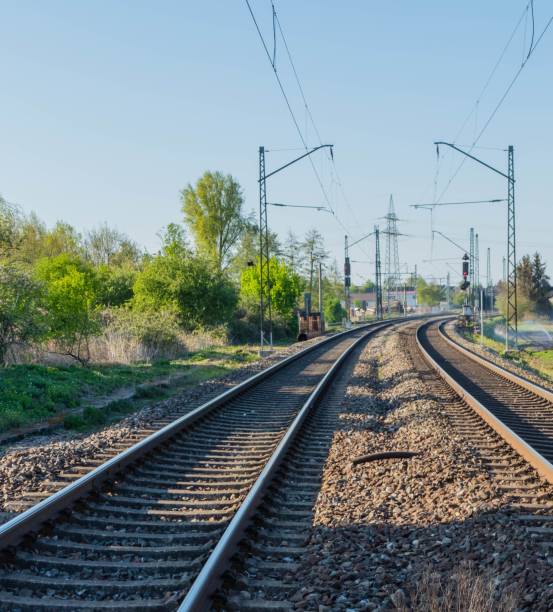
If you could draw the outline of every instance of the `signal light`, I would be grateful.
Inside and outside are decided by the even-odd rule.
[[[469,258],[466,252],[462,259],[462,275],[466,282],[466,280],[468,276],[469,270]]]

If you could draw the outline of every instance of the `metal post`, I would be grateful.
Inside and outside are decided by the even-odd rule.
[[[415,264],[414,269],[414,281],[415,301],[415,312],[416,312],[418,307],[417,290],[417,283],[418,279],[417,270],[417,264]]]
[[[470,304],[473,310],[473,315],[474,313],[475,300],[474,296],[475,274],[474,261],[475,255],[474,251],[475,247],[474,238],[474,228],[470,227],[470,235],[469,266],[469,281],[470,283],[469,288]]]
[[[483,336],[484,332],[483,319],[483,310],[482,306],[483,294],[483,289],[481,286],[480,291],[480,344],[483,345]]]
[[[403,312],[404,316],[407,316],[407,303],[406,282],[404,282],[403,291]]]
[[[375,311],[377,320],[383,320],[382,288],[381,261],[380,248],[380,236],[379,227],[375,226],[374,230],[375,236]]]
[[[508,148],[508,230],[507,243],[508,247],[507,254],[507,309],[506,332],[506,350],[509,350],[509,332],[513,337],[513,344],[515,348],[517,347],[518,335],[517,289],[516,250],[515,198],[514,157],[514,148],[511,144]]]
[[[486,274],[486,294],[487,310],[492,312],[493,308],[492,293],[491,266],[491,252],[489,246],[487,249]]]
[[[265,288],[264,275],[266,262],[265,259],[264,233],[264,228],[267,224],[266,172],[265,169],[265,151],[263,146],[259,146],[259,151],[259,258],[260,280],[260,351],[262,353],[265,341],[264,334],[264,327],[265,305],[264,292]]]
[[[322,274],[322,263],[323,262],[319,261],[318,268],[318,294],[319,308],[321,327],[321,331],[323,328],[323,322],[324,318],[323,311],[323,297]]]
[[[346,313],[346,323],[350,322],[350,295],[351,275],[351,271],[349,255],[348,238],[345,234],[345,249],[344,272],[344,294]]]
[[[474,290],[475,290],[479,300],[480,300],[480,295],[479,291],[480,283],[480,276],[479,253],[479,236],[477,232],[475,235],[474,266],[475,264],[475,285]],[[479,308],[481,308],[481,303],[479,302]]]
[[[448,271],[446,278],[447,287],[446,288],[447,304],[447,308],[448,312],[450,309],[450,274]]]

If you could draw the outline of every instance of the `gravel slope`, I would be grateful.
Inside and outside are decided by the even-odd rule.
[[[418,378],[406,349],[406,332],[384,334],[380,343],[370,343],[358,363],[343,402],[343,429],[337,432],[325,468],[323,485],[317,503],[315,519],[307,554],[300,573],[300,580],[305,586],[294,598],[296,608],[323,612],[333,610],[411,610],[415,604],[409,601],[428,572],[447,583],[451,574],[468,565],[473,576],[485,575],[484,581],[497,586],[497,594],[507,598],[511,590],[517,591],[521,609],[548,610],[553,597],[553,559],[539,552],[523,528],[512,523],[507,500],[496,486],[474,450],[456,431],[447,416],[446,406],[441,406],[429,395],[427,386]],[[350,459],[367,453],[407,449],[421,454],[411,460],[392,460],[367,463],[352,467]],[[502,607],[496,602],[490,610],[510,610],[508,602]]]

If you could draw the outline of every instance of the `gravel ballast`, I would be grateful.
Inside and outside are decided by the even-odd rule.
[[[383,334],[382,344],[370,342],[357,366],[343,401],[343,428],[336,432],[324,471],[323,483],[316,507],[313,529],[298,581],[305,585],[295,598],[297,608],[323,612],[333,610],[404,610],[415,609],[416,592],[429,577],[445,585],[450,584],[452,575],[460,572],[469,575],[471,584],[491,585],[491,597],[497,598],[490,610],[550,610],[553,599],[553,561],[514,518],[508,499],[494,481],[473,447],[456,429],[448,418],[447,408],[436,401],[414,369],[406,344],[407,331],[403,330]],[[352,466],[352,459],[367,454],[387,451],[414,451],[419,455],[407,460],[381,460]],[[514,596],[518,602],[514,609],[511,604]],[[426,609],[427,602],[416,609]],[[503,606],[496,600],[503,597]]]

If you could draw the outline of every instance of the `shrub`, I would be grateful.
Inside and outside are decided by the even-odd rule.
[[[38,340],[44,335],[46,330],[44,313],[41,307],[42,295],[42,286],[32,279],[30,275],[16,266],[0,264],[0,364],[5,364],[9,350],[16,345]]]
[[[187,348],[184,342],[184,336],[179,326],[176,314],[166,309],[157,311],[145,310],[135,310],[125,307],[106,310],[103,315],[105,327],[103,335],[99,343],[102,347],[95,346],[95,353],[103,353],[102,357],[107,361],[120,363],[149,362],[178,357],[186,354]]]

